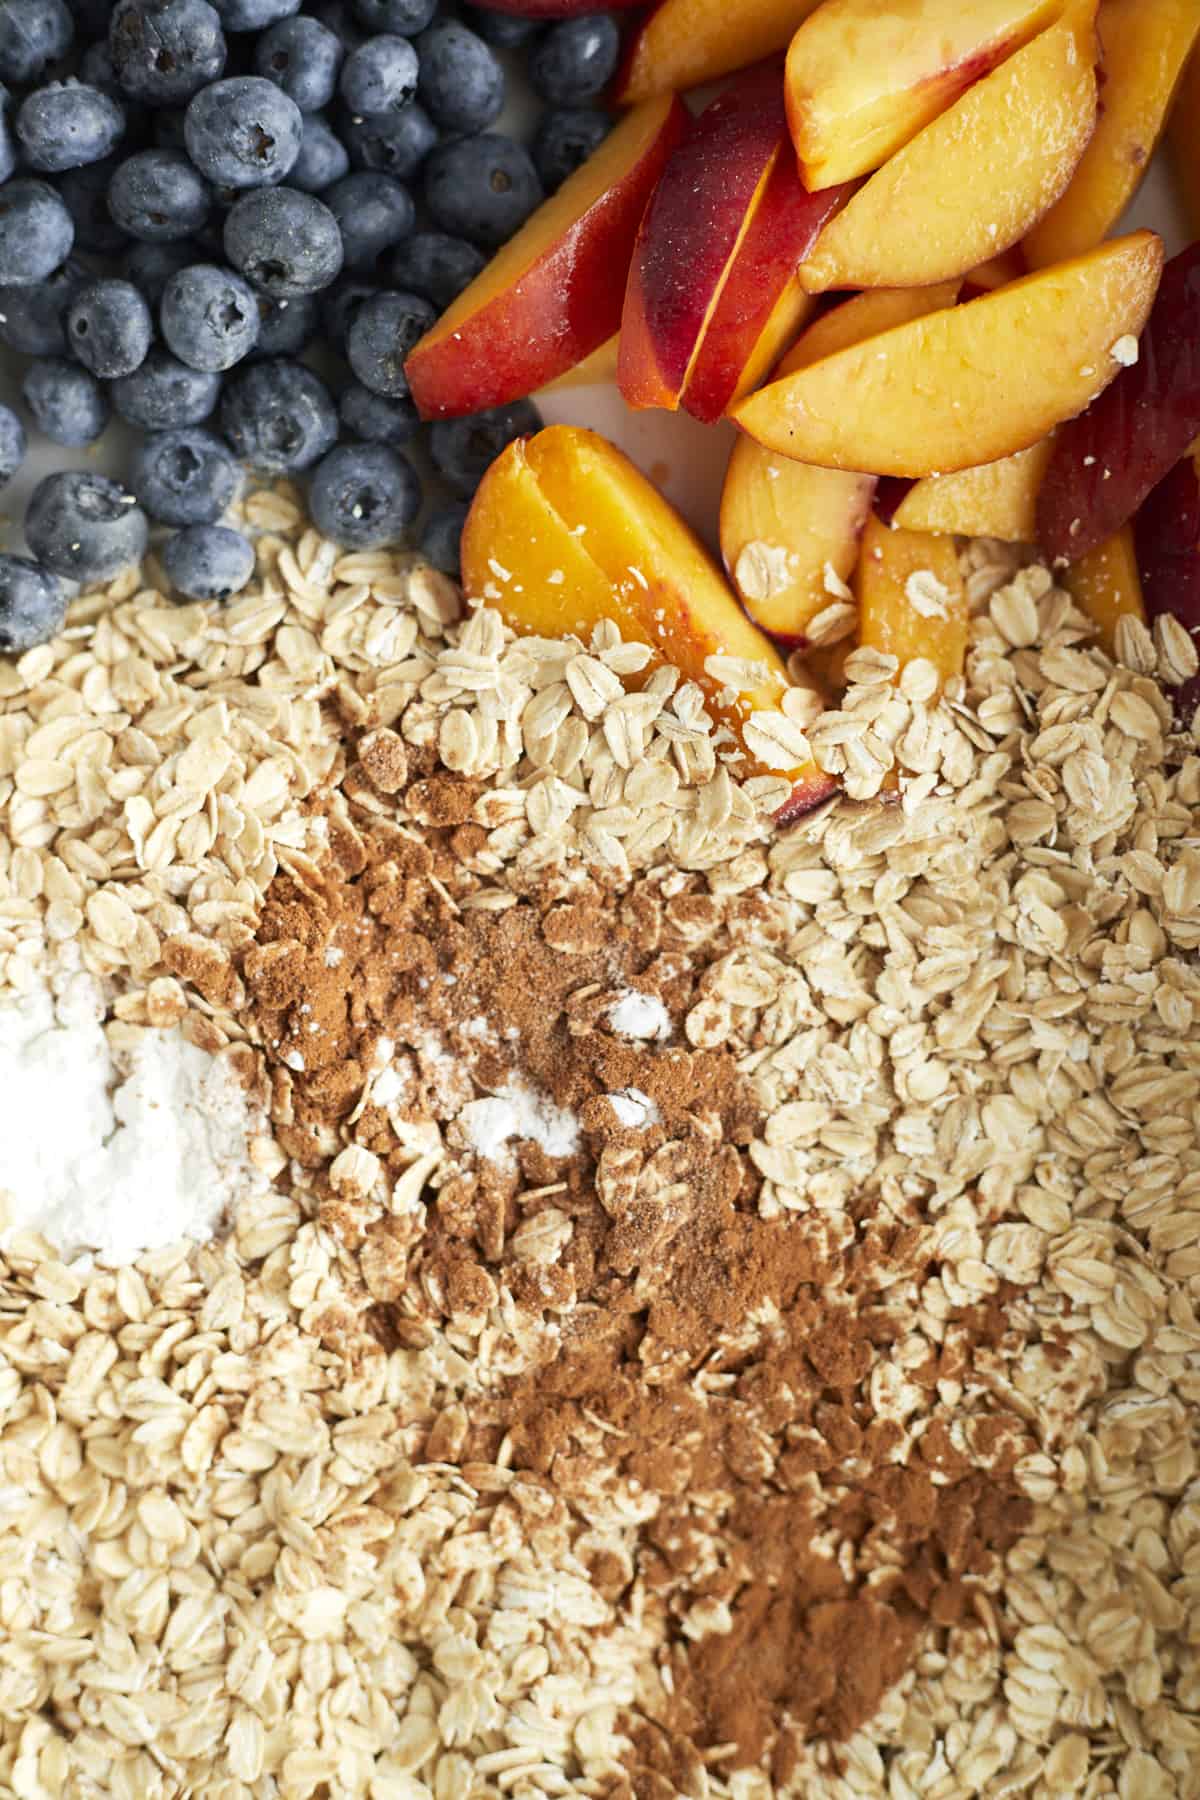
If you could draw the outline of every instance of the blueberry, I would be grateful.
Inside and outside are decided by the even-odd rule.
[[[121,161],[109,185],[108,205],[115,222],[130,236],[149,242],[170,241],[188,237],[205,225],[213,201],[210,187],[183,153],[159,149],[146,149]]]
[[[7,485],[22,464],[26,450],[26,434],[20,420],[11,408],[0,404],[0,487]]]
[[[399,114],[346,119],[341,133],[354,167],[381,171],[403,180],[416,172],[437,142],[438,132],[431,119],[418,102],[412,102]]]
[[[0,9],[0,80],[23,84],[33,83],[39,79],[48,65],[66,55],[74,37],[74,27],[71,15],[62,0],[5,0]]]
[[[412,293],[384,292],[362,302],[350,323],[346,340],[346,356],[355,375],[371,392],[394,398],[406,396],[410,392],[403,364],[415,344],[436,321],[436,314],[429,302]]]
[[[620,54],[620,35],[615,21],[608,14],[599,13],[567,20],[552,26],[531,52],[528,65],[529,79],[536,93],[551,106],[573,106],[597,96],[615,74]]]
[[[65,621],[67,601],[65,591],[55,577],[30,559],[0,553],[0,652],[18,654],[47,641],[60,631]]]
[[[411,291],[429,300],[439,312],[444,311],[470,284],[486,265],[486,256],[466,240],[440,232],[427,231],[415,234],[400,244],[388,261],[388,275],[395,286]]]
[[[65,82],[37,89],[28,95],[17,112],[15,130],[27,165],[39,171],[56,173],[99,161],[111,153],[123,135],[126,120],[120,105],[98,89],[79,82]]]
[[[67,206],[51,186],[37,179],[20,179],[9,182],[0,191],[0,283],[23,286],[44,280],[63,264],[74,244],[75,226]]]
[[[152,348],[139,369],[114,381],[111,388],[112,404],[123,419],[147,431],[162,431],[199,424],[211,415],[216,406],[221,387],[220,374],[192,369],[158,346]]]
[[[110,580],[125,567],[140,562],[146,548],[148,532],[147,518],[123,486],[97,474],[84,471],[65,471],[46,476],[33,491],[25,516],[25,536],[37,560],[54,574],[84,582]]]
[[[122,272],[142,293],[153,310],[157,313],[168,279],[180,269],[202,260],[202,254],[198,246],[189,240],[153,243],[142,240],[131,245],[122,261]]]
[[[455,501],[430,515],[421,534],[418,546],[419,554],[436,568],[456,579],[460,576],[461,556],[461,537],[469,508],[466,503]]]
[[[164,339],[178,359],[197,371],[220,372],[233,367],[256,345],[260,316],[255,295],[241,276],[212,264],[194,264],[178,272],[167,281],[160,308],[160,325]]]
[[[204,0],[117,0],[109,28],[109,48],[115,74],[125,94],[152,106],[177,107],[185,104],[204,86],[219,79],[226,63],[226,43],[217,11]]]
[[[253,546],[240,532],[219,525],[195,525],[173,535],[160,554],[164,569],[174,588],[189,599],[200,601],[222,601],[241,591],[251,579],[256,564]]]
[[[316,197],[290,188],[258,190],[240,197],[226,217],[223,240],[227,260],[256,287],[275,298],[289,298],[324,290],[339,276],[343,261],[343,245],[337,221],[329,207]]]
[[[411,102],[416,93],[418,72],[417,51],[408,39],[394,34],[383,34],[366,40],[346,57],[339,78],[339,94],[352,116],[361,117],[399,112]]]
[[[274,299],[261,292],[257,297],[260,320],[259,334],[253,354],[257,357],[296,356],[306,349],[316,335],[319,321],[319,307],[315,297],[304,295],[292,298]]]
[[[7,182],[16,169],[18,158],[18,148],[14,134],[11,116],[11,98],[7,89],[0,83],[0,183]]]
[[[270,82],[257,77],[236,77],[216,82],[197,93],[188,106],[184,122],[186,149],[200,172],[216,184],[242,189],[271,185],[283,180],[299,154],[303,119],[295,103]]]
[[[546,112],[539,123],[532,146],[532,155],[540,177],[547,191],[554,191],[593,154],[612,128],[613,120],[606,113],[590,108],[566,108]]]
[[[222,431],[241,459],[265,473],[280,475],[310,467],[338,440],[338,415],[325,383],[303,365],[281,358],[253,364],[226,382],[221,401],[219,416]]]
[[[146,300],[130,282],[112,278],[100,278],[85,284],[70,302],[65,315],[67,338],[73,356],[95,375],[109,379],[129,374],[143,363],[153,337],[153,322]]]
[[[106,37],[90,44],[80,59],[79,66],[79,79],[89,85],[98,88],[112,97],[124,99],[116,74]]]
[[[59,196],[72,218],[76,248],[103,255],[110,255],[122,252],[128,241],[127,235],[111,216],[107,205],[108,189],[118,164],[115,158],[107,158],[100,162],[67,171],[59,178]]]
[[[528,152],[513,140],[498,134],[486,134],[443,143],[429,156],[424,172],[424,189],[427,206],[435,224],[450,234],[465,237],[487,249],[495,249],[512,237],[543,199],[542,187]]]
[[[459,133],[482,132],[497,119],[505,103],[505,75],[495,56],[483,39],[455,20],[437,21],[421,35],[417,44],[420,58],[419,97],[435,123],[444,130]]]
[[[492,463],[514,439],[537,432],[543,423],[535,405],[527,399],[460,418],[435,422],[430,431],[430,451],[435,466],[455,492],[464,498],[469,498]]]
[[[356,271],[371,270],[383,252],[411,233],[415,218],[415,206],[407,189],[391,176],[372,171],[359,171],[348,175],[323,196],[337,222],[342,238],[346,267]]]
[[[23,398],[37,426],[44,436],[62,446],[76,448],[92,444],[101,436],[109,421],[111,410],[107,396],[98,380],[75,361],[59,357],[46,357],[32,364],[25,373],[22,385]]]
[[[154,434],[143,440],[132,457],[130,488],[151,518],[173,526],[212,523],[219,519],[241,490],[242,472],[234,455],[220,439],[199,427],[185,427]]]
[[[421,422],[415,405],[409,397],[393,398],[377,394],[356,381],[340,391],[339,412],[342,424],[347,433],[363,441],[383,443],[396,447],[407,445],[418,435]]]
[[[404,36],[414,36],[428,26],[437,10],[437,0],[351,0],[355,17],[367,31],[393,33]]]
[[[310,485],[310,507],[314,523],[325,536],[350,549],[375,548],[398,543],[416,518],[421,502],[420,482],[411,464],[398,452],[383,444],[346,444],[330,451],[315,468]]]
[[[315,18],[337,37],[346,53],[363,40],[364,35],[351,11],[348,0],[308,0],[305,10],[306,14]]]
[[[289,174],[288,185],[305,192],[321,193],[349,173],[350,161],[346,148],[324,119],[316,115],[305,115],[300,152]]]
[[[256,74],[276,84],[305,114],[315,112],[329,104],[335,93],[344,50],[337,36],[317,19],[302,15],[282,20],[265,31],[256,43],[254,57]]]
[[[347,335],[353,319],[362,303],[382,291],[377,284],[346,278],[321,298],[321,315],[324,334],[332,347],[344,354]]]
[[[226,29],[232,31],[259,31],[299,12],[301,0],[215,0],[216,8]]]
[[[69,259],[44,279],[28,286],[0,286],[0,341],[10,349],[28,356],[66,355],[68,347],[62,318],[73,296],[90,277],[78,262]]]

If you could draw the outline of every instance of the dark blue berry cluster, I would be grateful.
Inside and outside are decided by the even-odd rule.
[[[599,99],[617,66],[618,28],[604,12],[546,26],[460,0],[0,0],[0,343],[29,360],[19,390],[27,420],[53,443],[75,449],[96,443],[114,414],[141,433],[125,483],[65,470],[37,486],[26,514],[29,559],[0,555],[0,651],[28,649],[62,624],[65,580],[105,580],[145,550],[152,523],[174,529],[161,558],[180,595],[221,600],[243,588],[253,569],[252,546],[220,520],[243,483],[242,463],[267,475],[306,475],[317,526],[350,548],[408,540],[425,510],[418,547],[452,573],[467,502],[493,454],[539,421],[528,402],[427,429],[418,420],[403,369],[407,352],[545,197],[593,151],[610,125]],[[543,106],[528,148],[498,127],[517,73]],[[11,478],[25,454],[25,426],[15,410],[0,405],[0,485]]]

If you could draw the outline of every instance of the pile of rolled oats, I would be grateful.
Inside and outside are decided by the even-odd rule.
[[[470,904],[500,912],[541,870],[587,867],[618,888],[672,868],[703,878],[694,931],[723,944],[684,1026],[691,1045],[731,1048],[767,1114],[754,1155],[765,1217],[818,1211],[836,1242],[873,1208],[913,1221],[928,1274],[878,1376],[882,1402],[911,1425],[919,1394],[905,1374],[938,1353],[947,1308],[997,1296],[1011,1305],[1024,1352],[980,1367],[942,1399],[970,1416],[972,1383],[997,1388],[1038,1442],[1017,1473],[1036,1521],[976,1599],[973,1623],[934,1633],[875,1721],[843,1746],[810,1745],[786,1790],[802,1800],[1071,1794],[1138,1800],[1200,1797],[1200,1067],[1200,753],[1172,724],[1169,690],[1196,672],[1187,634],[1124,627],[1114,665],[1045,570],[994,544],[965,551],[974,619],[966,680],[939,702],[925,670],[855,653],[836,714],[797,701],[792,720],[821,763],[867,795],[893,776],[897,804],[835,803],[783,836],[766,819],[782,783],[737,778],[695,688],[664,668],[626,695],[646,655],[603,627],[588,646],[513,639],[488,609],[464,617],[448,583],[387,556],[338,557],[284,491],[246,501],[261,556],[258,584],[225,610],[168,606],[147,578],[77,602],[64,636],[0,672],[0,984],[18,989],[54,942],[74,941],[127,1018],[178,1018],[212,1048],[245,1035],[235,962],[277,869],[308,869],[323,850],[318,795],[363,779],[343,749],[348,730],[376,733],[376,767],[419,756],[480,783],[464,853],[480,880]],[[8,1240],[0,1258],[0,1785],[22,1799],[354,1796],[406,1800],[626,1791],[624,1722],[661,1693],[661,1621],[643,1584],[600,1587],[591,1571],[630,1562],[639,1495],[610,1489],[586,1517],[541,1480],[468,1455],[472,1402],[497,1379],[529,1369],[548,1328],[511,1301],[389,1346],[370,1332],[339,1243],[314,1220],[279,1148],[262,1145],[278,1190],[245,1205],[222,1243],[115,1271],[68,1269],[37,1239]],[[689,1768],[688,1800],[762,1800],[771,1781],[711,1756]],[[414,1148],[404,1208],[446,1155],[437,1124]],[[747,895],[765,902],[771,929],[751,942],[737,924]]]

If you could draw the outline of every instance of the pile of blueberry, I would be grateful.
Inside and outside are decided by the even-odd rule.
[[[0,650],[23,650],[58,629],[66,606],[62,580],[105,581],[144,552],[152,522],[175,529],[160,554],[179,594],[224,599],[246,585],[254,565],[250,543],[218,521],[241,487],[243,463],[266,476],[306,474],[316,525],[350,549],[406,541],[424,507],[422,479],[408,453],[419,448],[444,499],[427,513],[418,548],[452,572],[467,501],[493,456],[538,420],[529,402],[423,428],[409,394],[402,364],[416,341],[538,205],[600,142],[611,122],[597,101],[617,66],[618,28],[603,12],[546,27],[463,0],[455,9],[436,0],[0,0],[0,342],[28,359],[21,396],[33,425],[56,444],[77,449],[97,441],[114,413],[142,434],[124,485],[81,470],[50,475],[34,491],[24,525],[33,560],[0,556]],[[530,147],[492,129],[505,104],[513,50],[543,110]],[[0,485],[24,457],[25,429],[15,411],[0,406]]]

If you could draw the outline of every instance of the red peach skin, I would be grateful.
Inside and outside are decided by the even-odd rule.
[[[1150,621],[1163,614],[1172,615],[1200,642],[1200,481],[1194,457],[1190,455],[1179,462],[1148,496],[1138,515],[1135,530],[1137,558],[1146,611]],[[1171,692],[1177,723],[1189,729],[1200,701],[1200,675]]]

